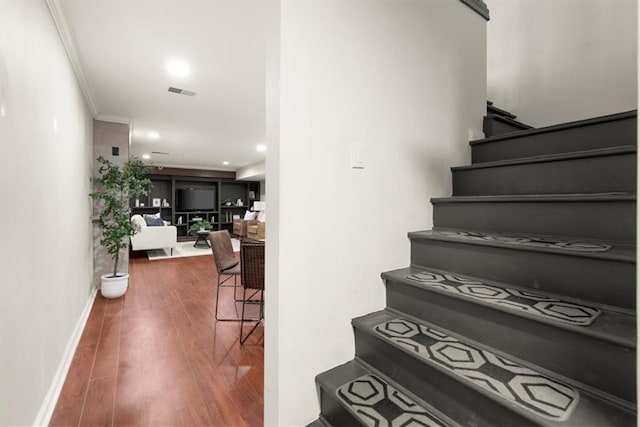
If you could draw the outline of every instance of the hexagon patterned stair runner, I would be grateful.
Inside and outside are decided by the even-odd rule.
[[[493,126],[494,135],[470,142],[472,165],[452,167],[452,197],[432,197],[432,229],[408,232],[411,252],[409,266],[382,273],[387,298],[385,308],[357,317],[352,321],[355,338],[355,358],[316,376],[320,405],[320,418],[306,427],[363,425],[372,426],[626,426],[637,425],[637,319],[636,288],[637,110],[534,129]],[[487,116],[510,114],[493,109]]]
[[[565,301],[535,293],[487,284],[482,282],[459,276],[425,271],[407,276],[408,280],[442,291],[455,294],[460,297],[476,300],[508,309],[518,310],[535,317],[540,317],[567,324],[583,326],[589,326],[601,312],[597,308]]]
[[[610,250],[612,246],[605,244],[579,241],[555,239],[550,237],[534,236],[522,236],[495,234],[491,234],[468,231],[454,231],[434,230],[432,235],[458,239],[479,241],[517,245],[529,247],[547,248],[580,252],[604,252]]]
[[[377,376],[368,374],[355,379],[338,388],[336,394],[349,410],[354,415],[366,426],[377,427],[408,426],[418,426],[447,427],[445,423],[407,396],[390,385]]]
[[[577,403],[580,396],[575,389],[510,360],[468,344],[445,334],[440,331],[402,318],[398,318],[375,326],[374,331],[385,340],[392,342],[429,364],[443,369],[453,374],[466,383],[473,384],[501,398],[509,401],[521,408],[542,417],[556,421],[567,420]]]

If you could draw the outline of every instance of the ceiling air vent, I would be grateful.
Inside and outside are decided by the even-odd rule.
[[[195,95],[196,93],[192,91],[180,89],[181,88],[170,87],[169,86],[168,91],[173,93],[180,94],[191,97]]]
[[[152,150],[152,154],[165,155],[169,155],[170,153],[165,152],[153,151]]]

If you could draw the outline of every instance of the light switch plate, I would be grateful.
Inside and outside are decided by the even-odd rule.
[[[356,169],[364,169],[364,163],[365,165],[364,156],[364,146],[361,144],[353,144],[351,147],[351,168]]]

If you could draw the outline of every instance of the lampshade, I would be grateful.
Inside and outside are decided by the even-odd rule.
[[[253,210],[256,211],[265,211],[266,209],[266,202],[262,201],[255,201],[253,205]]]

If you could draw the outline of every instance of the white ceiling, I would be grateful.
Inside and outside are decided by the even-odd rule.
[[[154,151],[171,153],[167,155],[152,155],[151,161],[160,165],[232,170],[264,160],[264,153],[257,152],[256,145],[265,143],[265,34],[271,1],[58,1],[58,5],[66,23],[65,28],[77,54],[79,66],[86,79],[89,93],[98,119],[121,118],[132,122],[131,154],[137,156]],[[184,61],[190,66],[190,75],[183,78],[171,77],[166,69],[166,63],[174,58]],[[168,92],[169,86],[197,92],[193,98]],[[159,138],[153,141],[149,136],[149,132],[158,132]],[[223,160],[231,163],[224,167]]]

